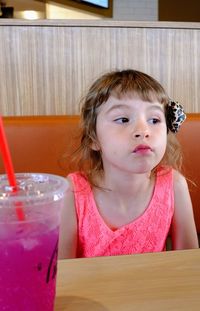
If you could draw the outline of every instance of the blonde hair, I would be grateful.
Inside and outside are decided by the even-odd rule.
[[[100,151],[96,151],[91,148],[92,143],[97,142],[96,129],[96,123],[99,107],[106,102],[111,95],[120,96],[131,92],[135,94],[145,101],[152,101],[156,100],[165,106],[165,110],[169,101],[169,97],[160,83],[150,76],[139,71],[128,69],[130,70],[114,71],[104,74],[93,83],[84,99],[81,111],[81,126],[82,130],[81,135],[81,143],[75,155],[79,168],[88,178],[92,185],[95,182],[93,177],[97,174],[103,173],[103,165]],[[182,163],[182,158],[180,146],[174,134],[169,131],[168,130],[166,151],[163,158],[157,167],[163,165],[168,166],[180,171]]]

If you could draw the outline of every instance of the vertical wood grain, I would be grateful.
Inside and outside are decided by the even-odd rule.
[[[176,28],[176,23],[171,27],[141,27],[133,26],[123,27],[114,23],[103,27],[78,25],[74,26],[68,25],[49,25],[40,25],[0,25],[0,112],[4,115],[48,115],[79,114],[79,101],[86,91],[91,82],[101,74],[109,70],[128,68],[141,70],[153,76],[161,82],[171,97],[183,103],[186,112],[200,112],[200,94],[199,90],[200,80],[200,28]]]

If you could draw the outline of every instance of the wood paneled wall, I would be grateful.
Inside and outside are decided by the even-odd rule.
[[[106,71],[115,69],[132,68],[144,71],[159,80],[166,89],[171,97],[183,103],[186,112],[200,112],[200,23],[130,22],[104,21],[68,21],[45,20],[31,22],[5,19],[0,21],[0,112],[4,115],[48,115],[79,114],[79,101],[93,80]]]

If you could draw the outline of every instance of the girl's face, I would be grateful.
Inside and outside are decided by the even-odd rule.
[[[93,144],[92,149],[96,150],[100,150],[104,167],[104,171],[109,172],[117,171],[135,173],[150,173],[153,168],[160,162],[164,155],[166,149],[167,139],[167,130],[163,105],[156,101],[152,102],[144,101],[135,95],[126,94],[119,98],[112,96],[110,96],[106,103],[100,106],[97,117],[96,130],[97,138],[98,142]]]

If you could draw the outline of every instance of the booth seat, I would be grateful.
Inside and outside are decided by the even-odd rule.
[[[74,171],[78,168],[70,161],[73,153],[78,145],[80,138],[80,134],[79,116],[20,116],[12,117],[8,116],[3,118],[6,133],[13,161],[15,172],[43,172],[65,176],[70,172]],[[198,233],[200,233],[200,210],[199,206],[200,202],[200,144],[199,140],[200,126],[200,113],[196,114],[188,114],[187,119],[182,126],[180,131],[177,135],[182,146],[184,157],[184,173],[187,179],[192,200],[196,224]],[[4,167],[0,156],[0,174],[5,173]]]

